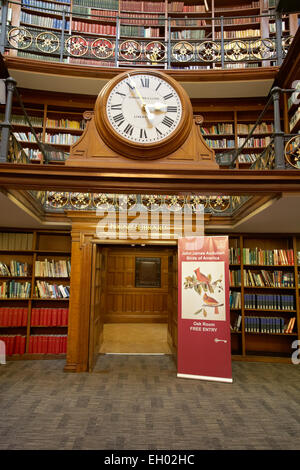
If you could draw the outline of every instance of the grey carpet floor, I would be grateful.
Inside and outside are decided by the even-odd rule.
[[[64,360],[34,361],[16,361],[0,367],[0,450],[124,450],[159,450],[163,449],[226,450],[231,449],[250,450],[259,449],[300,450],[300,372],[299,365],[233,362],[233,384],[216,383],[177,378],[175,366],[170,356],[133,356],[107,355],[100,356],[93,373],[72,374],[63,372]]]

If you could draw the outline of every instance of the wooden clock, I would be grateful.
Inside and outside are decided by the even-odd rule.
[[[103,88],[98,97],[95,105],[94,116],[96,128],[106,145],[119,154],[136,159],[157,159],[170,154],[178,149],[185,141],[190,133],[193,122],[193,110],[188,96],[180,84],[168,75],[158,71],[138,70],[139,71],[124,72],[114,78]]]

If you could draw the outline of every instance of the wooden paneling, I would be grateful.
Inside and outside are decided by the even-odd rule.
[[[162,248],[146,248],[144,249],[132,247],[124,248],[116,247],[108,248],[107,264],[106,303],[106,312],[103,320],[108,323],[121,322],[135,322],[139,323],[152,322],[167,323],[168,319],[168,297],[169,269],[168,260],[170,249]],[[139,287],[135,287],[135,257],[159,257],[161,260],[161,287],[151,288]]]

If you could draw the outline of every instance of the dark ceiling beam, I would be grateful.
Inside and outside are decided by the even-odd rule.
[[[283,192],[300,194],[300,171],[294,170],[275,170],[271,171],[233,170],[224,169],[216,170],[187,170],[163,169],[135,168],[107,169],[59,166],[53,165],[26,165],[0,164],[0,187],[8,189],[27,189],[40,190],[117,193],[170,194],[196,193],[201,194],[225,194],[229,195],[246,194],[279,194]]]

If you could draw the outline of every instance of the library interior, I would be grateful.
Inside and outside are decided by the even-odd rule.
[[[155,377],[164,367],[164,356],[172,360],[171,376],[176,380],[178,349],[179,237],[183,237],[186,223],[194,236],[228,236],[228,286],[231,357],[236,376],[257,373],[256,381],[280,367],[284,378],[292,377],[291,394],[296,386],[297,365],[292,361],[294,345],[300,343],[300,6],[297,0],[154,0],[150,2],[131,0],[1,0],[0,69],[1,142],[0,149],[0,342],[5,345],[6,364],[0,365],[0,383],[2,371],[14,367],[17,374],[40,374],[61,372],[66,381],[81,380],[82,374],[115,384],[109,373],[122,373],[126,356],[132,369],[142,367]],[[104,439],[104,447],[128,445],[128,441]],[[266,445],[279,446],[274,433]],[[152,368],[143,362],[134,365],[135,354],[138,361],[153,361]],[[169,448],[174,444],[162,438],[162,444]],[[65,445],[75,445],[71,435]],[[296,438],[289,445],[299,448]],[[187,441],[178,441],[177,445],[188,446]],[[22,442],[28,449],[31,441]],[[242,447],[249,443],[241,438]]]

